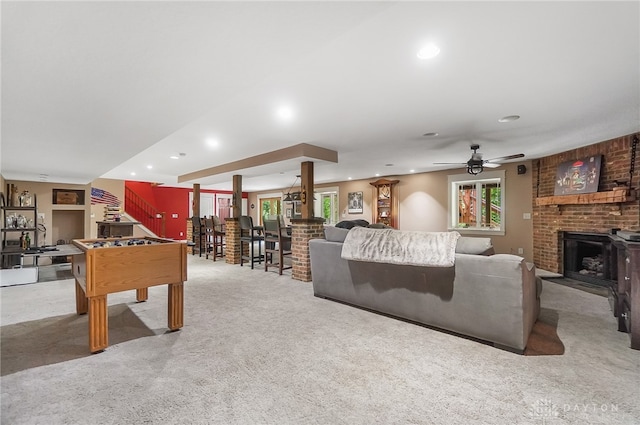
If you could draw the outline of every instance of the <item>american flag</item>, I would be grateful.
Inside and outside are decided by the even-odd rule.
[[[91,204],[109,204],[120,205],[119,199],[114,195],[108,191],[92,187],[91,190]]]

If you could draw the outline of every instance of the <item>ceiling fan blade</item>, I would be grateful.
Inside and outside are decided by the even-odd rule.
[[[466,162],[460,163],[441,162],[440,162],[435,162],[432,164],[437,165],[466,165]]]
[[[521,158],[525,156],[524,154],[520,153],[521,154],[517,154],[501,157],[495,158],[488,160],[484,161],[487,162],[492,162],[503,161],[512,159]]]
[[[483,167],[488,168],[497,168],[501,166],[503,164],[494,163],[488,162],[490,163],[485,163],[484,162]]]

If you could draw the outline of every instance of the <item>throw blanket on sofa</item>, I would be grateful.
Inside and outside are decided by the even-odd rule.
[[[460,234],[456,232],[430,232],[402,231],[391,229],[375,229],[360,227],[355,227],[348,232],[344,241],[341,254],[342,258],[347,260],[364,261],[407,265],[445,267],[450,267],[454,265],[456,244]]]

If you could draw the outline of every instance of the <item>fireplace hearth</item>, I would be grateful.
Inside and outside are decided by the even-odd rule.
[[[610,287],[613,281],[614,275],[612,268],[616,266],[612,264],[611,242],[608,234],[581,232],[563,232],[563,272],[564,276],[579,281],[605,287]]]

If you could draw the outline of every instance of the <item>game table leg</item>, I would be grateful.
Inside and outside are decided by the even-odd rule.
[[[147,300],[148,298],[148,288],[139,288],[141,289],[136,289],[136,296],[137,302],[143,302]]]
[[[91,352],[94,353],[102,351],[108,346],[108,325],[107,302],[107,295],[98,295],[100,296],[89,297],[89,304],[88,318],[89,326],[89,347]]]
[[[87,313],[88,309],[88,300],[84,291],[81,285],[76,281],[75,285],[76,297],[76,310],[78,315],[82,315]]]
[[[183,289],[183,282],[176,283],[168,284],[168,328],[173,331],[183,327],[184,306]]]

